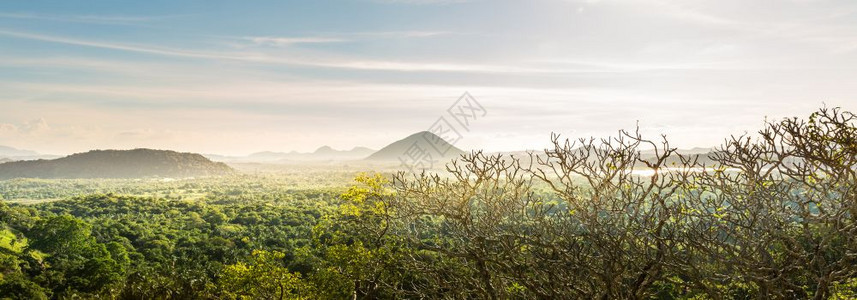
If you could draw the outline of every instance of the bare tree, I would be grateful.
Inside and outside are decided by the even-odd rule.
[[[409,277],[407,283],[372,279],[407,298],[546,298],[626,299],[661,298],[758,299],[828,298],[834,295],[833,287],[857,277],[857,130],[854,115],[834,109],[822,109],[806,120],[794,118],[768,124],[755,139],[749,136],[732,137],[707,157],[679,154],[664,137],[657,141],[644,139],[639,132],[621,132],[616,138],[567,140],[552,136],[553,148],[521,158],[473,152],[448,165],[446,174],[396,174],[389,184],[390,191],[376,190],[364,205],[371,213],[352,220],[351,228],[364,228],[367,243],[385,247],[387,263]]]
[[[833,283],[854,277],[857,233],[855,226],[855,167],[857,163],[857,130],[854,125],[855,115],[834,109],[822,109],[805,121],[795,118],[769,124],[755,141],[749,136],[732,137],[712,158],[716,161],[715,171],[702,173],[693,178],[699,187],[687,190],[683,198],[689,208],[685,214],[696,226],[691,226],[683,239],[699,256],[689,261],[698,264],[702,260],[713,261],[703,280],[748,284],[748,292],[762,298],[828,298]]]

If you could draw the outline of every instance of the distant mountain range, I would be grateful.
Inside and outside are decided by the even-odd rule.
[[[10,161],[27,160],[57,158],[61,156],[49,155],[41,154],[35,151],[18,149],[12,147],[4,146],[0,146],[0,163]]]
[[[214,155],[204,155],[163,150],[142,149],[126,150],[97,150],[55,159],[40,159],[47,156],[32,151],[0,146],[0,180],[20,177],[31,178],[126,178],[159,177],[180,178],[225,175],[235,172],[227,163],[231,163],[237,167],[250,163],[299,163],[335,165],[341,163],[353,163],[371,166],[399,166],[404,163],[418,167],[437,168],[467,152],[456,147],[440,137],[430,132],[422,131],[411,135],[390,144],[377,151],[363,147],[356,147],[350,150],[337,150],[325,145],[310,153],[288,152],[260,152],[241,157]],[[716,151],[712,148],[694,148],[677,151],[681,154],[697,158],[700,162],[709,165],[713,162],[707,157]],[[527,161],[531,157],[527,151],[514,151],[494,153],[514,156]],[[652,159],[655,153],[648,149],[640,152],[642,159]],[[536,157],[545,158],[544,151],[533,151]],[[671,158],[667,165],[679,162],[677,158]]]
[[[254,153],[247,156],[226,156],[211,154],[203,155],[215,161],[226,162],[272,162],[276,163],[295,162],[342,161],[359,160],[363,159],[376,151],[365,147],[356,147],[350,150],[337,150],[327,146],[323,146],[310,153],[302,153],[294,151],[288,153],[267,151]]]
[[[349,161],[390,162],[399,162],[401,158],[424,155],[429,155],[431,160],[444,161],[457,157],[465,152],[442,138],[428,131],[423,131],[411,135],[393,143],[377,151],[364,147],[356,147],[350,150],[337,150],[325,145],[310,153],[288,152],[274,152],[270,151],[254,153],[246,156],[227,156],[211,154],[203,154],[207,157],[215,161],[231,163],[273,163]]]
[[[0,146],[0,157],[5,157],[28,156],[35,156],[40,154],[36,152],[29,150],[23,150],[10,147],[6,146]]]
[[[0,164],[0,179],[23,178],[134,178],[153,177],[176,178],[228,175],[234,172],[232,168],[223,163],[214,162],[198,154],[162,150],[142,149],[132,150],[97,150],[76,154],[61,158],[49,160],[15,161]]]

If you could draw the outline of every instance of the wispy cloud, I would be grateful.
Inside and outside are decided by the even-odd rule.
[[[825,22],[857,14],[857,7],[843,7],[831,13],[820,16],[814,15],[806,18],[792,17],[787,19],[765,20],[754,19],[748,20],[732,17],[728,17],[712,13],[704,9],[694,8],[681,1],[653,0],[648,3],[655,5],[660,13],[671,18],[747,34],[759,38],[777,39],[817,45],[823,45],[836,52],[847,52],[857,50],[857,43],[854,38],[857,34],[853,26],[839,26],[825,23]]]
[[[212,58],[229,59],[233,57],[216,54],[181,50],[165,48],[160,48],[145,46],[85,40],[22,32],[4,30],[0,29],[0,35],[18,38],[65,44],[92,47],[117,50],[163,55],[199,58]]]
[[[780,70],[793,69],[796,67],[784,65],[774,65],[760,60],[750,61],[739,61],[735,60],[729,61],[722,60],[698,61],[684,63],[667,61],[661,62],[639,62],[619,60],[608,61],[602,60],[579,60],[560,58],[544,59],[533,60],[534,63],[551,65],[557,67],[564,68],[568,68],[572,67],[579,70],[588,70],[593,73],[621,73],[653,71],[674,70],[769,70]]]
[[[612,72],[610,70],[598,70],[579,68],[570,68],[540,67],[515,65],[473,64],[468,63],[393,61],[353,58],[338,58],[324,57],[320,55],[304,56],[297,58],[280,55],[274,55],[258,52],[219,52],[197,51],[129,44],[94,41],[29,33],[5,30],[0,30],[0,35],[26,39],[116,50],[168,56],[204,59],[227,60],[259,63],[345,69],[412,72],[450,72],[473,73],[553,74],[572,73]]]
[[[331,43],[335,43],[346,42],[350,40],[340,38],[318,37],[245,37],[244,39],[252,42],[258,45],[266,45],[285,46],[297,44],[308,44]]]
[[[15,19],[36,20],[62,22],[81,23],[115,25],[140,25],[144,23],[162,19],[171,18],[177,16],[133,16],[111,15],[53,15],[45,14],[23,13],[0,13],[0,18]]]
[[[453,34],[454,33],[443,31],[381,31],[379,32],[335,32],[323,33],[317,36],[250,36],[238,38],[241,40],[250,42],[255,45],[266,46],[282,46],[286,47],[301,44],[317,44],[332,43],[355,42],[363,42],[381,39],[398,39],[434,37]]]
[[[471,2],[473,0],[369,0],[376,3],[393,4],[400,4],[421,5],[441,5],[450,4]]]
[[[458,34],[462,33],[456,33],[445,31],[384,31],[382,32],[361,32],[351,33],[350,35],[356,36],[369,37],[392,38],[414,38],[433,37],[445,35]]]

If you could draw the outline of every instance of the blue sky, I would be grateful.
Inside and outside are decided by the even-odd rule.
[[[757,130],[765,119],[805,115],[824,104],[857,111],[857,3],[850,1],[796,0],[791,1],[603,0],[453,1],[411,0],[355,0],[343,1],[0,1],[0,144],[60,154],[103,148],[151,147],[208,153],[243,154],[259,151],[309,151],[326,144],[343,150],[358,146],[378,147],[414,132],[426,129],[465,91],[469,91],[489,112],[466,132],[458,146],[494,150],[538,149],[546,145],[552,131],[571,137],[603,136],[638,125],[652,138],[664,132],[679,147],[714,146],[728,135]]]

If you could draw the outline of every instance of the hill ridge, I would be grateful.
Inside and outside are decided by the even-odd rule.
[[[199,154],[166,150],[159,150],[144,148],[137,148],[128,150],[100,149],[74,154],[57,159],[7,162],[0,165],[0,179],[23,178],[132,178],[155,177],[170,177],[177,178],[226,175],[235,172],[232,168],[223,163],[214,162]]]

